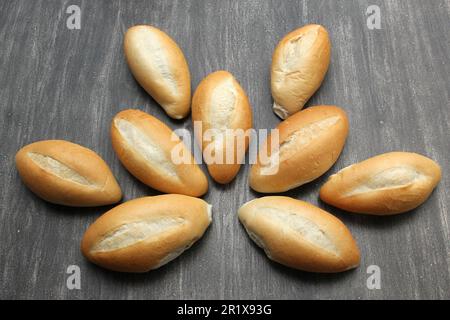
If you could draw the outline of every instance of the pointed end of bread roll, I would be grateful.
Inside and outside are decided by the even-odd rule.
[[[283,120],[287,118],[289,115],[289,113],[287,109],[282,106],[278,104],[274,101],[273,106],[273,112],[279,117]]]
[[[185,118],[190,112],[191,110],[190,102],[190,98],[189,96],[189,100],[181,101],[178,102],[174,104],[165,104],[161,103],[161,106],[169,117],[176,120],[180,120]]]
[[[208,166],[208,171],[213,179],[214,179],[214,181],[220,184],[227,184],[234,180],[234,179],[238,173],[240,168],[240,164],[212,164]]]

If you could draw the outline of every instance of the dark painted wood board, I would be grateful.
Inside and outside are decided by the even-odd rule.
[[[450,68],[450,4],[448,0],[340,1],[50,1],[0,1],[0,270],[0,298],[137,298],[141,299],[182,298],[300,298],[313,299],[450,298],[450,230],[449,226],[450,92],[449,82]],[[272,128],[280,121],[271,111],[269,68],[274,47],[280,38],[290,30],[311,22],[321,23],[329,30],[332,43],[332,61],[324,84],[307,105],[334,104],[344,107],[350,118],[351,130],[344,151],[334,167],[318,180],[285,194],[319,205],[335,214],[347,224],[358,241],[362,254],[361,266],[353,271],[335,275],[317,275],[291,270],[271,262],[248,238],[236,217],[237,210],[244,202],[259,196],[250,190],[247,183],[248,166],[243,167],[236,180],[225,187],[212,183],[205,199],[214,205],[214,222],[201,241],[175,261],[161,269],[142,275],[121,274],[105,271],[85,261],[79,250],[79,242],[87,226],[109,208],[70,208],[49,204],[36,197],[21,183],[14,165],[14,155],[21,146],[42,139],[67,139],[94,149],[108,162],[123,188],[126,200],[157,193],[138,182],[121,166],[112,149],[109,137],[109,124],[115,113],[126,108],[139,108],[161,119],[173,128],[191,128],[191,120],[171,121],[156,103],[137,85],[125,63],[122,47],[123,35],[127,28],[135,24],[153,24],[170,34],[181,46],[190,65],[193,88],[210,72],[223,68],[233,73],[247,91],[252,104],[255,128]],[[416,210],[405,215],[381,218],[349,214],[330,207],[318,201],[318,189],[330,174],[346,166],[374,155],[393,150],[406,150],[425,154],[439,162],[443,170],[442,181],[426,203]],[[72,4],[79,5],[82,13],[81,30],[68,30],[66,8]],[[81,270],[81,290],[68,290],[66,286],[68,265],[78,265]],[[368,30],[366,10],[373,3],[381,8],[381,30]],[[366,285],[369,265],[378,265],[381,271],[381,290],[369,290]]]

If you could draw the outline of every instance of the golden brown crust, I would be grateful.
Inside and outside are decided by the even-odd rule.
[[[201,81],[194,94],[192,105],[192,121],[201,121],[203,132],[212,129],[218,129],[217,118],[222,117],[224,123],[219,122],[222,127],[219,129],[242,129],[244,132],[252,127],[252,113],[250,104],[247,96],[245,92],[232,74],[226,71],[217,71],[210,74]],[[229,138],[225,138],[233,142],[234,150],[232,150],[234,156],[232,163],[212,163],[208,164],[208,171],[216,182],[224,184],[229,182],[234,179],[239,170],[241,161],[244,156],[249,144],[249,137],[242,138],[245,149],[242,155],[238,158],[238,136],[224,135]],[[212,142],[200,132],[200,136],[196,137],[203,150]],[[226,143],[220,145],[222,150],[223,160],[225,160],[229,152],[227,152]],[[229,104],[233,111],[226,109],[226,99],[233,99]],[[228,110],[230,115],[226,117]]]
[[[46,140],[29,144],[18,151],[16,155],[16,166],[23,182],[38,196],[50,202],[63,205],[84,207],[105,205],[117,202],[121,199],[122,195],[121,189],[108,166],[101,157],[92,150],[64,140]],[[72,172],[66,176],[58,175],[56,170],[59,169]],[[38,163],[39,158],[43,161],[50,161],[54,168]],[[33,160],[33,156],[39,157]]]
[[[163,108],[170,117],[177,119],[185,118],[188,115],[190,108],[191,91],[189,67],[182,51],[174,40],[164,32],[152,26],[146,25],[138,25],[129,28],[125,35],[124,44],[125,55],[131,71],[138,82]]]
[[[261,146],[257,163],[251,167],[249,179],[250,187],[257,191],[265,193],[282,192],[298,187],[317,178],[326,172],[337,160],[344,146],[349,128],[348,120],[344,110],[335,106],[314,106],[297,113],[282,122],[278,125],[280,146],[278,171],[273,174],[264,174],[266,165],[261,160],[265,154],[271,155],[270,148],[270,137]]]
[[[322,25],[310,24],[293,31],[284,36],[275,49],[272,60],[271,75],[271,82],[272,94],[274,101],[274,112],[283,119],[302,109],[305,104],[321,85],[329,66],[331,46],[327,31]]]
[[[208,182],[206,177],[195,161],[191,153],[173,131],[158,119],[146,113],[139,110],[128,109],[120,112],[114,118],[111,125],[111,134],[113,147],[118,157],[124,166],[138,179],[145,184],[161,192],[183,194],[191,196],[200,196],[206,193],[208,188]],[[162,159],[156,165],[145,158],[135,145],[131,146],[118,129],[117,125],[119,120],[124,120],[138,130],[141,137],[146,139],[150,139],[157,152],[160,152],[157,156]],[[178,150],[173,148],[178,148],[189,159],[188,163],[183,163],[175,164],[172,160],[172,150]]]
[[[340,220],[325,211],[306,202],[286,197],[270,196],[256,199],[247,203],[239,209],[239,218],[249,234],[265,251],[270,259],[290,267],[311,272],[324,272],[328,273],[345,271],[357,267],[360,260],[360,255],[358,247],[349,230]],[[280,213],[281,220],[276,219]]]
[[[206,202],[200,199],[182,195],[171,194],[158,196],[138,198],[122,204],[108,211],[94,222],[85,232],[81,245],[81,251],[88,260],[98,265],[111,270],[123,272],[145,272],[160,267],[165,259],[175,252],[185,250],[201,237],[211,222],[211,208]],[[130,243],[125,246],[109,250],[97,250],[99,243],[125,226],[130,226],[136,223],[155,221],[159,219],[172,219],[183,221],[179,225],[159,230],[154,229],[141,239]],[[114,245],[119,246],[130,239],[123,236]],[[127,236],[134,236],[132,229]]]
[[[438,164],[432,160],[419,154],[404,152],[392,152],[376,156],[343,169],[330,177],[320,190],[320,197],[323,201],[340,208],[351,212],[381,215],[388,215],[402,213],[413,209],[424,203],[440,180],[441,176],[441,170]]]

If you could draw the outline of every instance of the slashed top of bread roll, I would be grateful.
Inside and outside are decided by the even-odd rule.
[[[190,109],[191,89],[189,68],[183,53],[177,43],[169,36],[166,33],[155,27],[147,25],[139,25],[129,28],[125,35],[124,45],[125,55],[131,71],[138,82],[161,106],[170,117],[177,119],[183,118],[188,115]]]
[[[323,210],[308,203],[288,197],[270,196],[252,200],[241,207],[238,214],[240,219],[251,239],[262,248],[270,259],[290,267],[313,272],[341,272],[356,267],[360,260],[359,250],[350,232],[340,220]]]
[[[81,248],[84,255],[92,262],[108,269],[125,272],[144,272],[158,268],[176,258],[193,245],[203,234],[211,222],[212,216],[211,205],[200,199],[181,195],[170,194],[158,196],[138,198],[124,203],[110,210],[95,221],[87,230],[82,241]]]
[[[441,176],[441,170],[438,164],[429,158],[415,153],[403,152],[390,152],[373,157],[359,163],[346,167],[330,177],[320,190],[320,196],[323,201],[345,210],[353,212],[384,215],[402,213],[413,209],[423,203],[429,196],[440,180]]]
[[[95,206],[111,204],[120,200],[122,196],[121,190],[109,167],[102,158],[93,151],[80,145],[64,140],[44,140],[27,145],[18,151],[16,155],[16,166],[23,181],[33,192],[45,200],[53,203],[71,206]]]
[[[246,131],[252,127],[252,113],[249,101],[247,95],[238,82],[230,72],[220,70],[210,74],[201,81],[194,94],[192,105],[192,118],[194,122],[194,128],[197,121],[201,123],[201,132],[196,132],[196,137],[202,147],[204,159],[208,166],[209,171],[214,180],[220,183],[229,183],[237,174],[249,144],[249,138],[250,134]]]
[[[283,192],[295,188],[312,181],[322,175],[335,163],[343,149],[348,134],[349,126],[347,115],[343,109],[336,106],[313,106],[299,112],[280,123],[277,127],[278,141],[272,141],[271,135],[260,147],[257,163],[251,167],[249,179],[250,187],[257,191],[266,193]]]
[[[271,85],[273,100],[274,98],[273,110],[280,118],[285,119],[296,112],[302,109],[305,104],[321,85],[329,66],[330,58],[331,46],[327,30],[322,25],[312,24],[297,29],[284,36],[275,49],[272,60],[271,77]]]
[[[111,132],[113,147],[121,162],[134,176],[147,185],[162,192],[183,194],[191,196],[200,196],[207,192],[208,186],[206,177],[195,161],[190,151],[176,134],[168,127],[158,119],[146,113],[139,110],[128,109],[120,112],[114,118],[111,125]]]

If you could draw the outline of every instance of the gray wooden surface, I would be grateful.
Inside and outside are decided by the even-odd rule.
[[[419,0],[307,1],[40,1],[2,0],[0,6],[0,298],[137,298],[141,299],[206,298],[300,298],[313,299],[450,298],[449,158],[450,107],[449,102],[450,4],[448,0],[423,1]],[[21,146],[42,139],[66,139],[94,149],[108,162],[123,188],[126,200],[157,193],[130,176],[115,157],[109,138],[109,125],[114,114],[125,108],[139,108],[161,119],[173,128],[191,127],[191,120],[171,121],[157,105],[137,84],[127,68],[122,49],[123,33],[134,24],[152,24],[169,33],[181,46],[190,65],[193,88],[210,72],[223,68],[233,73],[247,91],[252,104],[255,128],[272,128],[280,121],[271,111],[269,68],[274,47],[280,38],[290,30],[311,22],[321,23],[329,30],[332,43],[332,61],[324,84],[308,104],[336,104],[346,109],[350,118],[351,130],[343,153],[334,167],[320,179],[286,194],[316,204],[339,216],[348,226],[358,241],[362,254],[361,266],[353,271],[335,275],[315,275],[292,270],[270,262],[248,238],[236,217],[237,209],[245,202],[258,196],[247,185],[248,166],[243,168],[235,181],[224,187],[212,183],[205,199],[214,205],[214,222],[201,241],[175,261],[160,269],[143,275],[129,275],[105,271],[85,261],[80,253],[79,242],[87,226],[109,208],[68,208],[47,203],[34,196],[21,182],[14,165],[14,155]],[[418,209],[401,216],[379,218],[349,214],[330,207],[318,201],[318,190],[329,174],[343,167],[374,155],[393,150],[407,150],[425,154],[439,162],[443,169],[443,179],[428,201]],[[81,30],[68,30],[66,8],[72,4],[79,5],[82,11]],[[369,290],[366,285],[367,267],[375,264],[381,269],[381,290]],[[381,30],[368,30],[366,10],[373,3],[381,8]],[[81,270],[81,290],[68,290],[66,268],[77,264]]]

